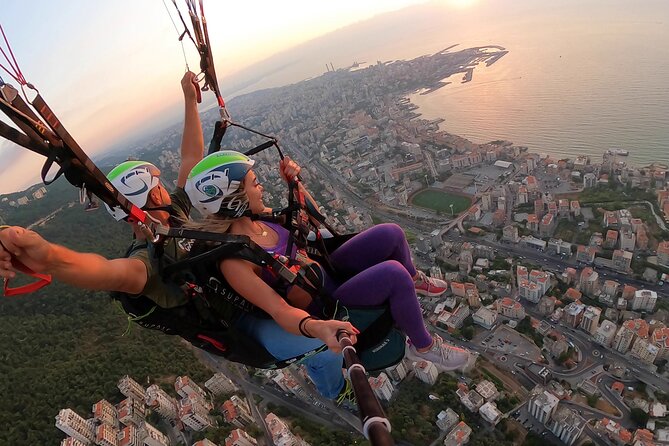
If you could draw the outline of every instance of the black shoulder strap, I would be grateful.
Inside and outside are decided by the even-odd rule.
[[[179,261],[164,267],[161,273],[165,278],[180,271],[191,268],[195,264],[201,262],[216,262],[226,258],[236,258],[246,260],[261,266],[266,266],[272,269],[282,280],[291,285],[298,285],[313,296],[313,298],[321,300],[325,307],[330,310],[334,308],[334,300],[320,285],[310,268],[299,268],[291,269],[282,261],[286,258],[279,255],[273,256],[255,243],[248,236],[192,230],[181,228],[159,228],[157,231],[161,236],[192,239],[219,243],[221,244],[209,250]],[[313,286],[314,282],[320,286]]]

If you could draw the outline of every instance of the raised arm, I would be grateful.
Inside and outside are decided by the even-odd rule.
[[[301,335],[299,328],[300,321],[310,315],[305,311],[291,306],[259,277],[254,271],[251,262],[237,259],[226,259],[221,262],[221,271],[228,282],[234,290],[246,299],[269,314],[282,328],[291,333]],[[351,335],[351,339],[355,342],[356,335],[360,332],[348,322],[333,320],[322,320],[312,319],[302,326],[305,331],[313,336],[322,340],[333,352],[340,352],[340,348],[335,333],[340,329],[344,329]]]
[[[290,157],[286,156],[280,161],[280,173],[283,179],[288,183],[294,179],[301,172],[301,167],[293,160]],[[303,186],[301,182],[297,184],[305,199],[305,203],[309,210],[314,215],[320,215],[319,207],[316,201],[304,186]],[[318,225],[318,222],[314,220],[314,224]]]
[[[50,274],[57,280],[79,288],[95,290],[119,291],[138,295],[143,289],[147,280],[147,268],[141,260],[124,258],[109,260],[99,255],[91,253],[81,253],[47,241],[33,231],[18,227],[10,227],[0,231],[0,277],[13,278],[15,273],[11,263],[12,256],[19,260],[26,266],[36,272]]]
[[[204,140],[202,128],[197,106],[197,96],[195,78],[195,74],[189,71],[182,77],[181,84],[184,95],[185,111],[184,126],[180,151],[181,159],[181,163],[177,180],[177,186],[183,188],[186,182],[188,175],[192,169],[204,157]]]

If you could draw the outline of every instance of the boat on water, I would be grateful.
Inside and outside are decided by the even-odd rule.
[[[629,155],[629,151],[622,149],[610,149],[606,152],[611,155],[623,156],[627,156]]]

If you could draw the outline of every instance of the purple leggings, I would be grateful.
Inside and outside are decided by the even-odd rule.
[[[331,254],[331,262],[338,272],[350,278],[342,283],[338,283],[326,275],[325,285],[334,297],[346,305],[369,306],[381,305],[388,302],[395,323],[410,339],[417,348],[423,348],[431,345],[432,339],[424,324],[420,306],[416,296],[413,277],[417,272],[412,262],[408,245],[403,230],[397,224],[379,224],[357,235],[343,244]]]

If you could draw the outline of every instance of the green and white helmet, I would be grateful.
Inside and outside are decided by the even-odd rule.
[[[160,183],[159,177],[154,174],[160,170],[149,162],[141,161],[125,161],[110,171],[107,177],[116,188],[123,195],[133,204],[141,208],[146,205],[150,191]],[[106,210],[118,221],[126,217],[127,213],[118,207],[111,208],[105,203]]]
[[[241,153],[229,150],[224,150],[209,155],[192,168],[185,186],[185,190],[193,206],[204,215],[211,215],[216,214],[234,218],[241,217],[248,207],[248,196],[240,191],[241,186],[245,176],[254,164],[253,160]]]

